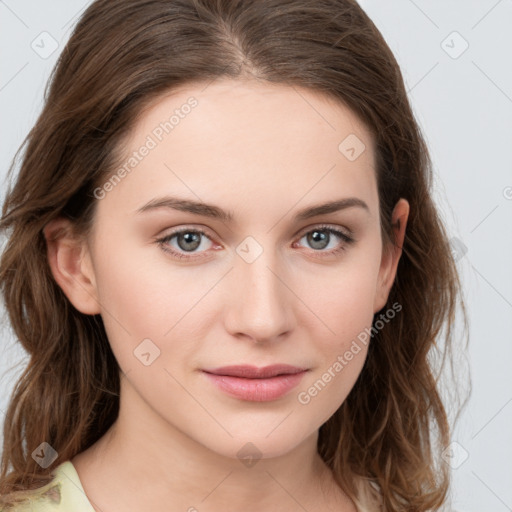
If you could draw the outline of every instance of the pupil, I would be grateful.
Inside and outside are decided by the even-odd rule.
[[[200,234],[198,233],[187,232],[178,236],[178,244],[182,250],[196,249],[200,244]],[[186,244],[192,244],[192,246],[188,245],[183,245],[180,240],[184,239]]]
[[[314,248],[321,249],[326,247],[325,241],[327,240],[328,236],[326,233],[321,231],[315,230],[308,236],[309,240],[308,241]],[[320,246],[317,245],[320,244]]]

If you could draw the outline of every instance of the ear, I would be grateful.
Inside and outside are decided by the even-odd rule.
[[[44,227],[43,231],[47,244],[47,254],[49,266],[56,281],[74,307],[82,313],[92,315],[100,313],[99,303],[97,299],[96,283],[89,249],[86,241],[79,238],[74,234],[73,227],[69,220],[60,217],[51,221]]]
[[[402,249],[410,207],[407,199],[401,198],[396,204],[392,214],[392,225],[395,239],[395,243],[383,249],[374,305],[374,313],[380,311],[385,305],[388,299],[389,294],[395,279],[398,263],[402,253]]]

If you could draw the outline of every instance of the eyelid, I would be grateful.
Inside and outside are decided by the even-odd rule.
[[[355,233],[350,229],[344,226],[340,226],[335,224],[321,223],[315,223],[317,224],[312,224],[305,227],[300,230],[294,237],[301,237],[305,234],[316,229],[317,230],[326,230],[331,229],[335,231],[339,231],[343,233],[346,237],[354,239]]]

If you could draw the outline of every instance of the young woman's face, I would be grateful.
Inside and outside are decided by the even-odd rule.
[[[153,420],[169,432],[178,431],[215,452],[235,458],[252,449],[265,458],[285,453],[312,436],[345,400],[363,367],[374,313],[384,307],[398,261],[383,257],[373,143],[368,131],[348,109],[306,89],[220,80],[213,83],[187,87],[159,99],[142,114],[125,146],[125,168],[97,191],[97,211],[87,259],[97,310],[101,313],[112,349],[123,372],[121,396],[129,397],[133,421],[151,425]],[[230,370],[219,370],[216,377],[210,373],[222,367],[244,365],[261,368],[273,365],[290,365],[294,368],[277,368],[271,373],[296,372],[287,376],[225,376]]]

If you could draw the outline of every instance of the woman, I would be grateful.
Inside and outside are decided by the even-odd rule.
[[[431,171],[427,148],[411,110],[398,65],[378,30],[355,1],[99,0],[85,11],[57,64],[41,116],[28,136],[19,174],[4,203],[1,228],[10,231],[0,266],[3,297],[15,333],[32,359],[17,383],[5,419],[0,488],[3,510],[101,511],[120,510],[259,510],[422,511],[438,509],[448,500],[449,473],[439,456],[451,437],[430,356],[448,354],[460,283],[445,232],[431,196]],[[446,326],[444,350],[437,338]]]

